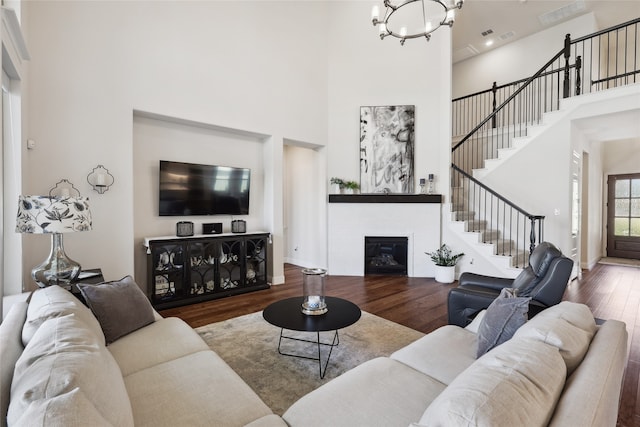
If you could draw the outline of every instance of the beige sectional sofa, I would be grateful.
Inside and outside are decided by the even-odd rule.
[[[615,426],[622,379],[627,357],[627,333],[624,323],[610,320],[598,326],[585,305],[564,302],[541,313],[520,328],[512,339],[476,359],[478,319],[466,328],[444,326],[387,357],[373,359],[349,371],[298,400],[281,417],[274,414],[234,371],[180,319],[155,317],[155,321],[107,345],[99,323],[86,307],[65,290],[54,287],[36,291],[28,303],[16,303],[0,327],[2,423],[12,426],[34,425],[195,426],[420,426],[479,426],[546,425]]]

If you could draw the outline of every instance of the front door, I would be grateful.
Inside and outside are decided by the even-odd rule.
[[[607,256],[623,258],[640,259],[640,174],[608,175],[607,230]]]

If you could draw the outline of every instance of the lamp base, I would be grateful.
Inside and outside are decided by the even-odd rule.
[[[64,251],[62,234],[58,233],[53,233],[51,251],[48,258],[41,264],[32,270],[32,277],[40,287],[45,287],[53,285],[67,285],[79,276],[81,269],[80,264],[68,257]]]

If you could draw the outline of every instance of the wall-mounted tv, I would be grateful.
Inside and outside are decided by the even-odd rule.
[[[159,216],[168,216],[223,215],[248,215],[249,209],[250,169],[211,165],[194,164],[161,160],[159,168]]]

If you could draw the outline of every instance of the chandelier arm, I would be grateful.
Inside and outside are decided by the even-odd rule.
[[[372,22],[374,26],[382,25],[379,35],[382,41],[386,36],[391,36],[399,39],[402,46],[407,39],[411,39],[424,37],[429,41],[432,33],[441,26],[453,26],[454,20],[449,17],[449,12],[455,9],[461,9],[465,0],[456,0],[449,6],[443,2],[447,0],[405,0],[396,4],[393,3],[393,0],[382,0],[386,10],[382,20],[377,16],[372,16]],[[401,8],[417,1],[422,1],[423,19],[425,30],[414,34],[402,34],[389,29],[388,21],[395,12]],[[443,19],[433,28],[426,30],[427,24],[427,19],[424,1],[430,1],[439,4],[444,9],[445,15]]]

